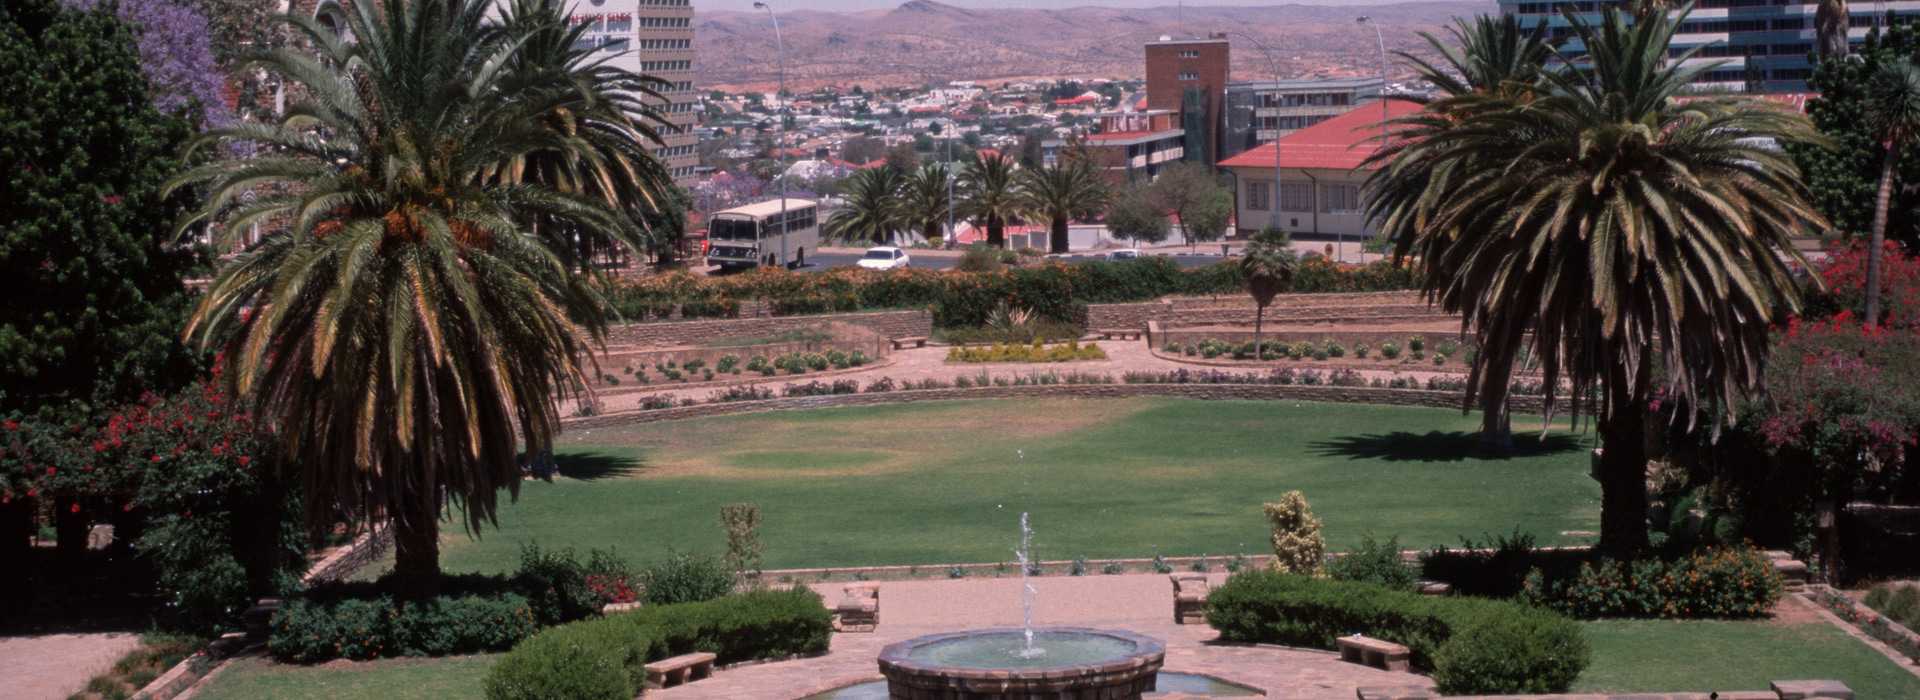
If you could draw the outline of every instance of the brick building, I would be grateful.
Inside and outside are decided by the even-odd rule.
[[[1137,112],[1116,112],[1099,114],[1100,132],[1087,135],[1079,144],[1110,184],[1149,183],[1166,164],[1182,160],[1186,154],[1187,132],[1179,127],[1179,114],[1168,110],[1151,109]],[[1054,165],[1069,143],[1062,140],[1049,140],[1042,143],[1042,160],[1044,165]]]
[[[1184,131],[1186,139],[1184,151],[1188,158],[1211,165],[1218,160],[1229,71],[1230,46],[1225,34],[1214,34],[1204,39],[1175,39],[1164,37],[1145,45],[1145,61],[1147,106],[1148,110],[1167,110],[1179,116],[1178,128]]]

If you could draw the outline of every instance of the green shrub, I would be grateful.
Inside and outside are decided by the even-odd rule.
[[[597,614],[606,601],[587,586],[588,571],[571,548],[556,550],[542,550],[536,543],[522,546],[519,568],[514,577],[515,586],[525,597],[540,625],[547,626],[568,622]]]
[[[1355,357],[1362,359],[1366,359],[1371,350],[1370,346],[1367,343],[1361,342],[1354,345],[1353,350]]]
[[[498,596],[444,596],[424,602],[395,603],[391,598],[348,598],[328,601],[297,599],[289,601],[272,617],[268,642],[271,653],[280,660],[309,663],[339,658],[368,659],[389,656],[435,656],[505,650],[533,633],[539,626],[527,599],[515,593]]]
[[[1912,630],[1920,627],[1920,586],[1912,585],[1883,584],[1870,590],[1863,600],[1865,605],[1877,611],[1886,617]]]
[[[673,552],[665,559],[648,566],[641,574],[646,602],[650,605],[668,605],[712,600],[726,595],[733,590],[734,576],[725,563],[712,557]]]
[[[1224,640],[1247,643],[1271,643],[1333,650],[1338,637],[1356,633],[1408,646],[1413,666],[1431,671],[1445,693],[1563,692],[1588,662],[1588,649],[1577,624],[1555,613],[1512,602],[1460,597],[1431,597],[1366,583],[1335,581],[1269,571],[1238,573],[1208,597],[1207,618]]]
[[[1425,341],[1423,336],[1411,336],[1407,342],[1407,349],[1413,353],[1423,353],[1425,346]]]
[[[1582,563],[1572,576],[1562,576],[1536,568],[1527,576],[1521,598],[1584,619],[1624,617],[1688,618],[1748,618],[1769,615],[1780,595],[1783,583],[1769,560],[1761,551],[1748,547],[1708,549],[1670,560],[1650,559],[1627,561],[1607,559]]]
[[[1381,344],[1379,350],[1382,357],[1389,360],[1398,358],[1400,354],[1400,347],[1394,343],[1390,341]]]
[[[644,683],[644,663],[697,650],[715,653],[720,664],[825,652],[831,632],[830,616],[819,596],[801,586],[790,590],[758,591],[704,602],[662,606],[551,628],[518,645],[490,670],[484,684],[488,700],[633,699]]]
[[[1397,536],[1383,542],[1376,541],[1371,535],[1363,535],[1360,546],[1340,557],[1333,559],[1327,566],[1327,573],[1335,580],[1371,583],[1398,590],[1411,590],[1415,582],[1414,570],[1401,558]]]
[[[1321,521],[1315,516],[1302,492],[1295,490],[1284,493],[1279,501],[1263,504],[1263,511],[1269,523],[1275,570],[1289,573],[1312,574],[1320,572],[1324,564],[1325,548]]]

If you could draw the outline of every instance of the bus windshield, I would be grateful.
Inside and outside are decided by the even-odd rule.
[[[713,240],[743,240],[750,241],[755,240],[758,226],[756,222],[751,220],[727,219],[713,219],[709,225],[709,238]]]

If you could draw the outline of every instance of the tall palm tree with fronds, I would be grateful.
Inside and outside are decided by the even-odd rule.
[[[503,164],[545,153],[590,155],[590,148],[542,120],[570,98],[562,91],[506,81],[504,69],[519,46],[515,37],[486,22],[486,0],[392,0],[349,5],[350,44],[305,16],[287,19],[314,52],[281,49],[256,57],[254,66],[278,74],[301,96],[277,123],[241,123],[205,134],[196,148],[250,142],[263,156],[212,162],[179,175],[169,186],[202,188],[205,203],[182,227],[212,223],[232,235],[257,222],[270,232],[221,269],[184,330],[189,339],[223,349],[233,390],[282,431],[283,461],[299,470],[310,523],[323,527],[343,514],[388,521],[395,537],[395,572],[406,596],[432,595],[438,584],[439,521],[449,508],[459,510],[470,533],[494,521],[499,490],[517,494],[520,451],[544,452],[559,429],[562,400],[585,399],[588,344],[604,335],[603,302],[591,286],[569,272],[557,241],[529,230],[531,221],[562,222],[576,232],[630,245],[639,239],[630,219],[595,197],[532,181],[504,182],[494,176]]]
[[[1066,253],[1069,246],[1069,225],[1072,220],[1092,216],[1104,209],[1110,190],[1087,160],[1079,158],[1062,158],[1057,164],[1019,171],[1018,180],[1022,210],[1032,217],[1049,221],[1050,229],[1049,253]]]
[[[511,0],[502,10],[499,26],[521,44],[508,58],[501,80],[502,92],[539,94],[546,106],[538,121],[567,141],[571,148],[535,151],[504,161],[490,178],[506,184],[537,183],[562,192],[589,195],[628,214],[638,230],[652,235],[647,215],[674,207],[671,174],[646,148],[661,143],[661,130],[674,128],[654,106],[665,100],[656,90],[662,81],[609,64],[613,56],[580,40],[591,24],[568,22],[568,10],[563,0]],[[557,246],[575,268],[586,273],[603,242],[598,236],[578,236],[572,227],[557,221],[533,221],[534,231],[567,245]],[[631,246],[658,250],[660,242],[650,235],[645,240],[628,242]]]
[[[1880,65],[1868,94],[1867,119],[1872,132],[1880,135],[1885,149],[1875,202],[1869,240],[1865,315],[1868,322],[1877,324],[1881,321],[1880,296],[1885,233],[1899,152],[1920,135],[1920,68],[1903,58]]]
[[[845,198],[845,204],[829,218],[822,231],[828,240],[853,243],[883,244],[891,242],[897,233],[907,228],[908,218],[902,208],[902,192],[906,185],[906,178],[893,166],[882,166],[858,171],[842,183],[842,192]]]
[[[1685,10],[1673,19],[1659,17],[1633,22],[1610,10],[1598,26],[1568,17],[1588,52],[1583,70],[1551,73],[1545,94],[1501,108],[1476,110],[1458,125],[1427,136],[1429,157],[1464,169],[1427,196],[1436,202],[1426,223],[1412,228],[1411,249],[1438,251],[1423,267],[1423,285],[1449,311],[1462,314],[1480,347],[1493,352],[1526,348],[1537,360],[1547,386],[1571,388],[1574,416],[1591,407],[1605,447],[1598,476],[1603,490],[1601,547],[1614,552],[1632,552],[1647,546],[1646,423],[1657,367],[1671,399],[1700,407],[1711,401],[1727,407],[1760,385],[1771,323],[1798,309],[1800,300],[1786,261],[1799,259],[1788,238],[1794,231],[1824,227],[1792,160],[1771,143],[1818,141],[1805,118],[1745,99],[1704,97],[1682,102],[1688,83],[1712,65],[1686,65],[1692,51],[1667,61],[1668,47]],[[1474,373],[1487,372],[1489,351],[1474,360]]]
[[[938,163],[928,163],[906,176],[904,185],[901,190],[901,211],[906,220],[907,227],[918,231],[924,239],[930,242],[940,238],[952,205],[948,189],[949,165]]]
[[[998,153],[983,158],[976,154],[960,171],[957,186],[956,205],[960,214],[986,229],[986,244],[991,247],[1005,248],[1005,225],[1022,214],[1014,159]]]
[[[1263,358],[1263,329],[1264,311],[1278,294],[1291,284],[1298,262],[1297,256],[1283,238],[1274,241],[1257,236],[1246,248],[1238,264],[1247,291],[1256,303],[1256,320],[1254,330],[1255,358]]]
[[[1440,57],[1438,65],[1405,52],[1398,54],[1439,90],[1422,111],[1394,121],[1389,128],[1400,136],[1371,156],[1366,200],[1370,221],[1394,244],[1397,258],[1415,257],[1421,264],[1432,265],[1446,261],[1445,249],[1457,240],[1451,237],[1418,235],[1446,199],[1457,177],[1474,171],[1471,152],[1455,158],[1435,136],[1469,122],[1476,112],[1504,109],[1544,93],[1550,62],[1556,60],[1556,46],[1547,36],[1544,23],[1525,29],[1514,15],[1480,16],[1471,21],[1456,19],[1449,42],[1427,33],[1421,35]],[[1478,404],[1482,412],[1481,449],[1502,454],[1512,448],[1510,413],[1508,409],[1509,378],[1515,358],[1512,348],[1485,348],[1481,353],[1488,370],[1470,375],[1462,410]],[[1432,275],[1447,276],[1449,271],[1433,269]]]

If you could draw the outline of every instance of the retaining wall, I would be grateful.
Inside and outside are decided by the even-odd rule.
[[[763,337],[835,323],[843,323],[868,328],[885,337],[926,336],[931,334],[931,314],[923,309],[902,310],[858,313],[634,323],[613,325],[608,330],[608,344],[615,345],[668,346],[697,344],[719,338]]]
[[[913,390],[704,404],[662,409],[622,412],[565,420],[567,428],[595,428],[745,413],[894,404],[918,401],[1020,398],[1111,398],[1158,396],[1210,400],[1286,400],[1393,405],[1453,409],[1461,409],[1462,394],[1457,392],[1359,387],[1229,384],[1082,384]],[[1512,397],[1513,413],[1539,413],[1542,408],[1540,397]]]

